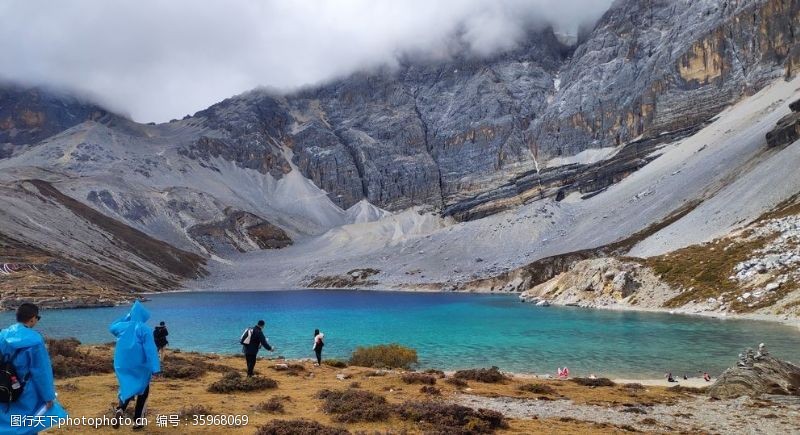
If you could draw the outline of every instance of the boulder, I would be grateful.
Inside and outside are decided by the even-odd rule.
[[[747,395],[755,397],[764,394],[800,396],[800,367],[789,362],[780,360],[769,355],[762,344],[757,355],[752,356],[752,350],[749,351],[747,356],[740,355],[740,360],[736,367],[728,368],[708,390],[708,394],[712,397],[722,399],[734,398]]]

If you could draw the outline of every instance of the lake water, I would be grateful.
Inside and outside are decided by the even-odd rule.
[[[310,291],[172,293],[155,295],[145,304],[152,313],[151,326],[166,320],[170,333],[170,346],[179,349],[232,354],[239,351],[238,339],[243,329],[263,318],[267,323],[265,332],[280,354],[289,358],[311,358],[313,329],[319,328],[327,335],[324,357],[345,358],[358,346],[395,342],[417,349],[422,367],[448,370],[496,365],[505,370],[524,373],[555,373],[557,367],[568,366],[574,376],[594,373],[598,375],[641,378],[658,377],[669,371],[679,375],[706,370],[715,375],[735,363],[737,354],[747,346],[756,347],[759,342],[765,342],[773,355],[800,363],[800,330],[775,323],[714,319],[675,315],[550,307],[542,308],[520,303],[515,296],[497,295],[347,291]],[[107,329],[111,321],[127,312],[127,307],[44,311],[38,329],[51,337],[76,337],[85,343],[103,343],[113,340]],[[0,313],[0,321],[4,326],[13,322],[13,312]]]

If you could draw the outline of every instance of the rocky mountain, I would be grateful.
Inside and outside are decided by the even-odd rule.
[[[144,257],[137,244],[114,244],[128,260],[101,268],[136,271],[139,266],[170,282],[202,274],[199,259],[207,259],[211,277],[198,286],[217,287],[236,276],[239,289],[254,283],[278,287],[298,287],[324,276],[335,277],[354,269],[380,271],[369,279],[387,287],[465,288],[537,261],[554,261],[553,271],[564,270],[563,256],[631,240],[624,247],[653,255],[715,237],[752,220],[800,190],[800,182],[775,172],[796,161],[790,135],[780,146],[766,147],[765,136],[788,111],[789,98],[798,93],[795,76],[800,67],[800,0],[619,0],[575,45],[567,46],[548,28],[531,30],[524,42],[512,50],[481,58],[463,51],[443,61],[406,55],[397,67],[362,72],[284,96],[260,89],[232,97],[186,118],[159,125],[141,125],[81,100],[37,89],[3,86],[0,95],[0,234],[19,244],[43,250],[71,262],[94,258],[105,251],[63,225],[87,225],[77,207],[59,207],[60,224],[38,210],[42,185],[97,214],[120,228],[177,249],[171,256],[192,267],[179,271]],[[669,232],[678,233],[667,246],[660,241]],[[771,182],[780,184],[756,198]],[[141,287],[160,287],[157,280]]]

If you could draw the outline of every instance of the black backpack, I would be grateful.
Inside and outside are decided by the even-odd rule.
[[[9,358],[4,355],[0,356],[0,403],[6,403],[8,408],[11,403],[19,399],[24,389],[24,381],[17,376],[17,372],[13,361],[21,349],[17,349]]]

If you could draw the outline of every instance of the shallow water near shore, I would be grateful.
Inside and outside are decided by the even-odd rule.
[[[184,350],[231,354],[239,352],[238,339],[243,329],[264,318],[266,334],[278,351],[273,354],[293,358],[311,358],[313,329],[320,328],[326,335],[325,358],[347,358],[356,346],[396,342],[417,349],[421,367],[449,370],[493,366],[518,373],[555,374],[557,367],[568,366],[574,376],[593,374],[602,376],[644,379],[660,377],[669,370],[678,376],[707,370],[715,376],[735,363],[737,354],[764,341],[774,356],[800,363],[800,330],[776,323],[729,319],[725,320],[658,313],[623,312],[562,307],[536,307],[518,302],[517,296],[463,294],[309,290],[304,291],[236,292],[193,292],[158,294],[145,304],[152,314],[150,325],[166,320],[170,333],[170,347]],[[52,337],[75,337],[87,344],[113,341],[108,329],[110,322],[127,312],[128,307],[65,310],[45,310],[37,329]],[[0,317],[3,326],[13,322],[13,312],[3,312]]]

